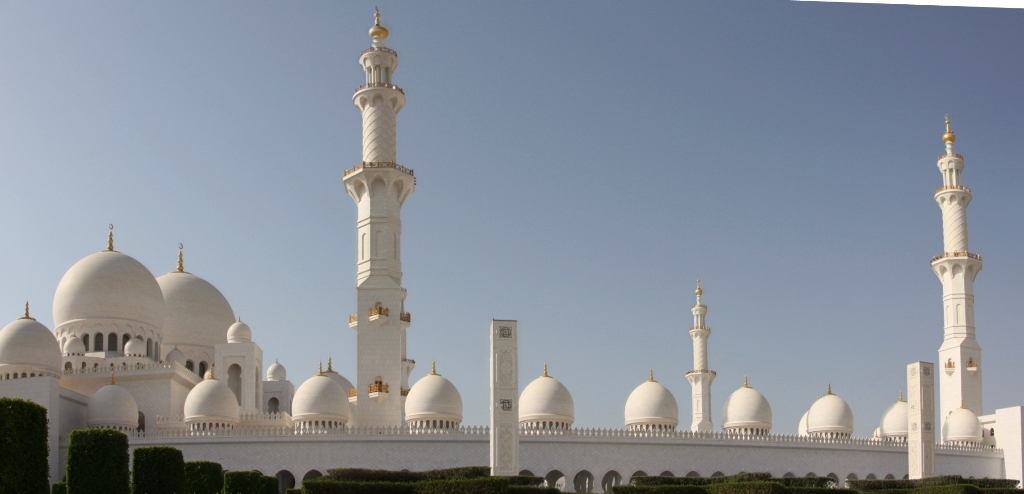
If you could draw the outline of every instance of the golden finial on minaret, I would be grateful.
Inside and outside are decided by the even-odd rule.
[[[113,236],[113,231],[114,225],[109,223],[108,228],[109,228],[107,244],[107,251],[114,251]]]
[[[318,363],[318,375],[322,376],[323,374],[323,372],[322,361]]]
[[[116,385],[115,378],[115,370],[113,369],[112,368],[111,373],[110,385]]]
[[[327,371],[328,373],[333,372],[332,363],[332,357],[329,356],[328,363],[328,367]]]
[[[35,320],[30,315],[29,307],[29,303],[30,302],[26,301],[24,309],[24,315],[19,319],[28,319]]]
[[[432,361],[432,368],[430,374],[433,375],[437,375],[436,368],[436,361]]]
[[[899,394],[899,398],[898,400],[899,402],[903,402],[904,400],[904,398],[902,390],[900,390]]]
[[[743,386],[744,388],[748,388],[750,387],[748,383],[748,379],[746,375],[744,377],[744,382]]]
[[[183,244],[179,242],[179,251],[177,259],[177,263],[176,272],[182,273],[184,272],[183,261]]]
[[[212,364],[209,371],[210,373],[210,379],[212,380],[216,380],[215,373],[215,363],[213,366]]]
[[[371,38],[387,38],[389,33],[387,29],[380,25],[380,15],[379,8],[375,7],[375,25],[369,29],[369,34]]]
[[[831,387],[831,383],[829,382],[828,384],[827,395],[832,395],[833,393]]]
[[[954,143],[956,139],[955,135],[951,129],[949,116],[948,113],[945,117],[946,131],[942,138],[944,142],[949,143]]]
[[[700,279],[698,276],[697,281],[697,287],[695,291],[695,295],[699,297],[700,296],[702,296],[703,292],[701,285]]]
[[[548,368],[546,362],[543,367],[543,373],[541,377],[550,377],[548,373]]]
[[[648,382],[656,382],[654,378],[653,369],[650,369],[649,373],[649,377]]]

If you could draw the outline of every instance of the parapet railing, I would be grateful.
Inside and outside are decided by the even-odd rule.
[[[944,258],[957,257],[966,257],[971,259],[982,260],[982,256],[965,251],[954,251],[952,252],[945,252],[942,254],[933,257],[930,262],[934,262]]]
[[[370,83],[363,85],[358,86],[354,92],[357,92],[364,89],[371,88],[380,87],[392,89],[404,94],[404,90],[398,86],[390,83],[379,83]]]
[[[365,168],[392,168],[404,173],[414,176],[413,170],[400,165],[394,162],[361,162],[361,163],[345,171],[343,176],[347,176]]]
[[[67,375],[90,374],[104,374],[109,375],[112,370],[116,372],[123,372],[141,370],[161,370],[170,369],[179,370],[190,374],[197,375],[179,362],[156,362],[144,364],[140,363],[130,364],[124,362],[120,364],[112,363],[108,365],[88,366],[84,368],[79,368],[63,369],[62,374]]]
[[[936,194],[943,191],[950,190],[959,190],[964,191],[971,194],[971,190],[968,187],[960,185],[952,185],[950,186],[944,186],[937,188],[935,192]]]
[[[360,55],[364,55],[364,54],[376,51],[381,51],[389,53],[393,55],[398,56],[397,52],[395,50],[385,47],[371,47],[362,51]]]
[[[959,154],[955,153],[943,153],[938,156],[938,159],[942,159],[946,158],[955,157],[959,159],[963,160],[963,156]]]

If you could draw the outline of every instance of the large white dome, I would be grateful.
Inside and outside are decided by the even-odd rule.
[[[463,406],[461,395],[455,386],[448,380],[436,372],[436,368],[432,368],[432,372],[422,378],[413,385],[407,396],[405,406],[406,422],[419,427],[458,427],[462,420]]]
[[[166,305],[166,316],[163,328],[163,348],[169,348],[174,345],[187,349],[191,347],[205,347],[212,350],[215,344],[227,342],[227,331],[235,321],[235,316],[228,302],[218,289],[204,279],[190,273],[175,271],[159,277],[157,281]]]
[[[632,429],[638,428],[647,429],[674,429],[678,424],[678,405],[672,393],[660,383],[654,380],[652,371],[650,379],[638,386],[628,397],[624,411],[626,427]]]
[[[102,387],[94,393],[88,406],[86,423],[87,427],[102,427],[134,429],[138,427],[139,410],[136,401],[128,391],[122,387],[113,383]]]
[[[554,378],[549,376],[545,365],[544,374],[532,382],[525,388],[520,397],[519,414],[520,423],[527,424],[531,427],[544,428],[568,428],[574,421],[574,401],[567,388]]]
[[[728,397],[723,406],[722,415],[723,429],[729,431],[745,431],[765,433],[771,431],[773,418],[771,406],[765,397],[755,389],[749,386],[745,378],[743,387],[739,388]]]
[[[942,436],[943,442],[956,442],[979,443],[983,442],[983,435],[982,426],[978,418],[975,413],[968,409],[962,407],[951,412],[946,418],[943,424],[942,431]]]
[[[41,323],[27,315],[12,322],[0,330],[0,372],[48,373],[52,375],[60,373],[62,361],[61,348],[53,333]]]
[[[831,386],[828,393],[816,400],[807,413],[807,432],[812,435],[827,435],[850,436],[854,429],[854,419],[852,410],[844,400],[831,392]]]
[[[54,323],[58,332],[68,326],[95,320],[101,320],[118,324],[134,325],[159,332],[163,326],[165,314],[163,294],[151,272],[135,259],[119,252],[110,250],[92,254],[77,262],[65,273],[56,290],[53,306]]]
[[[908,425],[909,405],[903,398],[901,393],[900,399],[887,408],[882,417],[878,431],[878,437],[885,438],[904,438],[908,437],[909,430]]]
[[[321,373],[308,379],[296,390],[292,402],[292,418],[297,422],[329,422],[347,423],[350,414],[350,410],[347,393],[339,384],[329,377]]]
[[[184,423],[189,424],[237,425],[240,418],[240,410],[237,398],[224,382],[213,378],[211,373],[211,377],[206,378],[192,389],[186,398],[184,405]]]

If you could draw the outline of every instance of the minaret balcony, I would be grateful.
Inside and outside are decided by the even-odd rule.
[[[940,187],[936,189],[935,194],[946,191],[953,190],[963,191],[970,194],[971,190],[968,187],[959,185],[952,185]]]
[[[359,93],[357,92],[372,88],[386,88],[396,90],[404,95],[404,91],[398,86],[393,84],[380,82],[376,82],[358,86],[354,92]]]
[[[349,327],[353,329],[357,329],[358,325],[358,315],[356,314],[350,314],[349,316],[348,323]]]
[[[956,365],[951,358],[944,365],[944,370],[946,374],[950,376],[954,373],[956,369]]]
[[[968,372],[972,373],[977,371],[978,367],[977,362],[972,359],[974,358],[969,358],[965,365],[965,370]]]
[[[385,383],[376,383],[368,385],[368,398],[379,401],[383,401],[387,399],[389,395],[389,385]]]
[[[388,307],[371,307],[369,310],[369,321],[370,321],[379,325],[387,322],[389,314]]]
[[[941,160],[947,158],[957,158],[961,160],[963,160],[963,156],[959,154],[953,153],[944,153],[939,155],[937,159]]]
[[[695,370],[691,370],[686,372],[686,376],[697,374],[704,374],[717,375],[716,371],[711,370],[707,369],[697,369]]]
[[[361,163],[349,169],[345,170],[344,175],[345,177],[364,169],[387,168],[394,169],[414,177],[414,172],[413,170],[393,162],[361,162]]]
[[[359,55],[364,55],[371,52],[380,51],[388,53],[398,57],[398,53],[394,50],[386,47],[371,47],[362,51]]]
[[[706,326],[694,326],[696,327],[692,327],[688,330],[691,332],[704,331],[711,333],[711,328]]]
[[[955,251],[951,252],[947,252],[933,257],[930,262],[934,263],[942,259],[947,258],[964,258],[973,259],[978,261],[982,261],[982,256],[965,251]]]

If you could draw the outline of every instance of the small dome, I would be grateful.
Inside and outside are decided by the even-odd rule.
[[[900,399],[887,408],[882,417],[878,431],[878,437],[883,438],[904,438],[908,437],[908,421],[909,407],[908,403],[903,400],[901,394]]]
[[[147,352],[147,345],[141,338],[137,337],[127,341],[124,347],[124,355],[128,357],[145,357]]]
[[[87,410],[86,426],[91,427],[101,427],[134,429],[138,427],[139,412],[137,404],[132,395],[124,388],[115,384],[109,384],[96,391],[90,400]]]
[[[807,424],[808,420],[808,413],[810,412],[806,412],[801,418],[798,425],[798,436],[808,436]]]
[[[65,342],[63,348],[63,354],[66,356],[83,356],[86,350],[83,340],[73,333]]]
[[[654,380],[652,371],[650,379],[640,385],[632,391],[627,400],[624,413],[626,427],[630,429],[675,429],[679,422],[678,417],[678,405],[672,393],[660,383]]]
[[[347,423],[350,411],[347,393],[337,382],[321,373],[309,378],[296,390],[292,402],[292,418],[297,422],[332,422]]]
[[[170,363],[175,362],[180,364],[185,365],[187,361],[186,355],[180,350],[175,347],[167,354],[165,358],[165,362]]]
[[[755,389],[749,386],[745,378],[744,386],[738,389],[729,396],[723,405],[722,422],[724,430],[737,430],[741,431],[748,430],[768,432],[772,427],[773,416],[771,406],[764,396]]]
[[[30,317],[26,316],[12,322],[0,330],[0,368],[7,366],[14,366],[23,367],[27,370],[33,369],[56,374],[60,372],[62,362],[61,349],[57,340],[47,327]]]
[[[215,344],[227,342],[226,331],[236,321],[230,305],[222,293],[214,286],[202,278],[191,273],[175,271],[159,277],[157,281],[166,305],[166,318],[164,323],[162,345],[166,348],[176,345],[187,349],[191,347],[201,347],[212,350]]]
[[[266,374],[268,381],[283,381],[287,379],[287,374],[286,370],[284,366],[280,364],[275,360],[268,368]]]
[[[369,34],[371,38],[387,38],[388,34],[389,34],[388,30],[380,25],[380,15],[379,11],[375,13],[375,25],[369,29]]]
[[[520,423],[528,424],[532,426],[545,427],[566,428],[572,425],[574,421],[574,401],[567,388],[557,380],[547,374],[546,365],[544,374],[529,384],[523,391],[520,397],[519,412]]]
[[[981,443],[983,440],[983,435],[982,426],[976,414],[968,409],[962,407],[951,412],[945,419],[942,430],[942,436],[943,442],[954,442]]]
[[[831,392],[829,387],[829,392],[814,402],[807,414],[807,432],[812,435],[827,435],[850,436],[854,429],[854,419],[852,410],[844,400]]]
[[[415,424],[425,427],[436,427],[432,421],[445,422],[456,428],[462,421],[463,403],[460,393],[452,383],[432,369],[431,373],[423,377],[413,385],[408,394],[405,405],[406,421],[411,425]]]
[[[252,332],[248,325],[243,322],[240,319],[228,328],[227,335],[227,343],[247,343],[252,341]]]
[[[207,377],[190,391],[184,403],[184,423],[189,424],[225,424],[233,426],[238,424],[240,413],[239,403],[237,398],[224,382],[211,377]],[[207,375],[212,376],[212,371]]]
[[[53,306],[54,323],[59,331],[64,325],[93,320],[111,320],[134,325],[142,324],[157,331],[162,330],[165,314],[164,297],[156,280],[148,269],[135,259],[119,252],[110,250],[89,255],[76,263],[65,273],[56,290]]]

